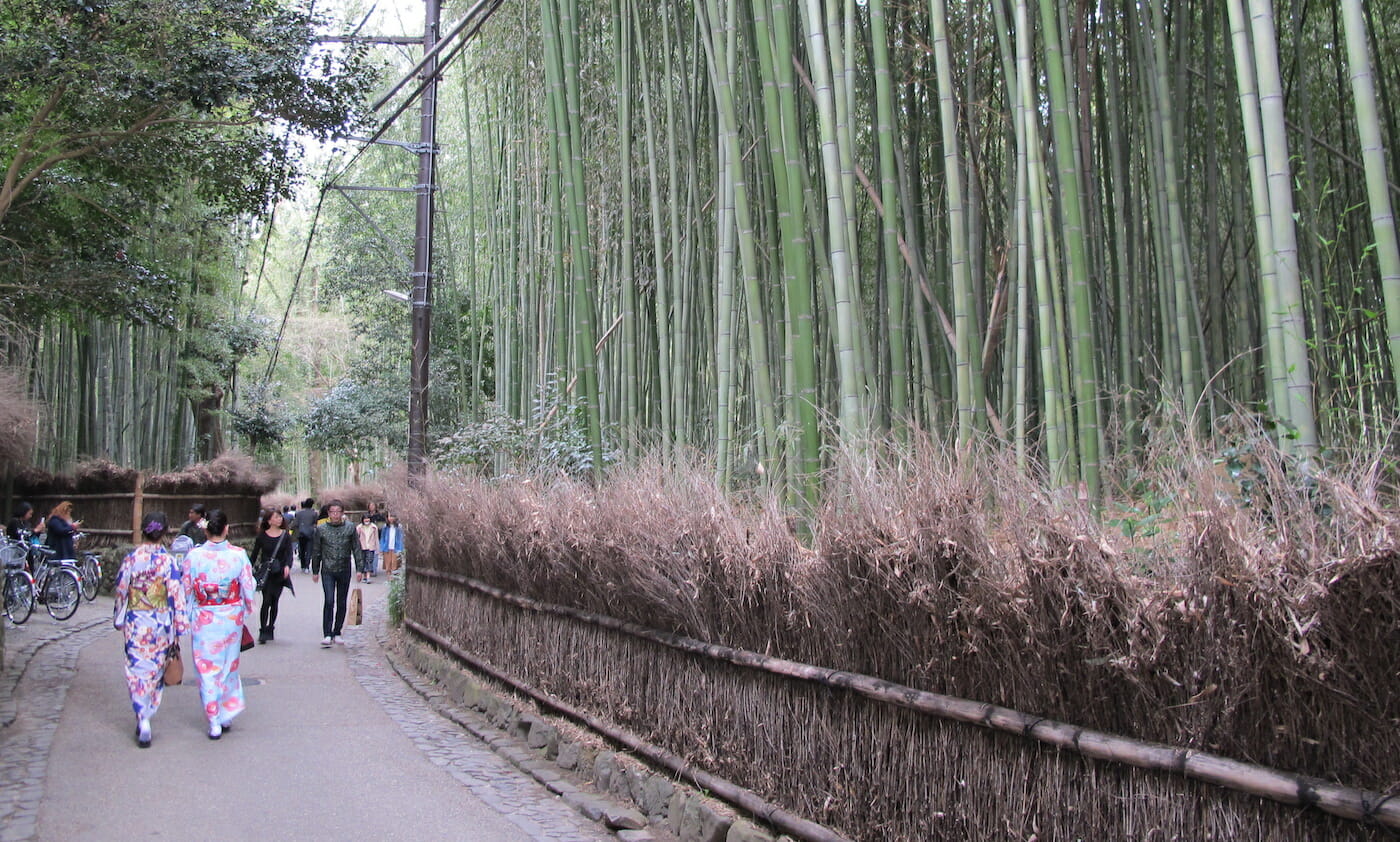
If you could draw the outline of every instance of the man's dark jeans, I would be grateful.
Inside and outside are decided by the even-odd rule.
[[[347,603],[352,574],[348,565],[346,569],[334,572],[329,572],[323,569],[321,573],[321,582],[324,597],[323,612],[323,636],[330,637],[341,635],[347,611]]]

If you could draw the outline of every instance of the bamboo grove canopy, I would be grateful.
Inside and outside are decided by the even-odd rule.
[[[655,448],[697,447],[715,455],[721,477],[747,472],[810,490],[831,445],[915,427],[1002,440],[1057,482],[1098,490],[1102,465],[1137,445],[1142,418],[1174,405],[1197,427],[1243,407],[1305,461],[1327,448],[1383,448],[1394,412],[1400,339],[1400,265],[1393,223],[1396,59],[1393,0],[1182,0],[999,0],[994,3],[785,0],[545,0],[500,3],[446,68],[438,112],[440,241],[435,260],[433,430],[445,450],[502,428],[496,419],[566,419],[584,438],[584,469]],[[154,123],[176,146],[118,144],[34,170],[35,153],[10,154],[1,210],[6,295],[40,313],[78,309],[88,335],[126,358],[170,356],[162,342],[104,326],[122,318],[166,319],[160,289],[210,291],[211,262],[230,278],[248,278],[237,237],[215,249],[208,225],[183,225],[176,240],[154,223],[104,240],[114,191],[147,210],[177,194],[186,205],[255,213],[286,188],[290,162],[250,128],[269,119],[300,120],[322,134],[348,119],[354,73],[320,85],[288,72],[309,54],[289,48],[223,86],[199,87],[201,57],[244,57],[228,45],[295,28],[215,26],[219,19],[279,21],[290,3],[41,4],[5,3],[0,23],[20,33],[1,49],[7,135],[30,144],[75,141],[90,124],[142,131],[140,93],[178,93],[144,107],[194,120]],[[322,284],[386,337],[375,352],[393,375],[407,341],[379,315],[383,289],[403,287],[404,206],[388,200],[325,203]],[[78,85],[79,64],[48,59],[81,48],[101,73],[103,48],[174,61],[183,81],[162,82],[154,64],[112,62],[124,84]],[[385,183],[413,178],[401,159],[365,155],[346,177]],[[207,422],[235,377],[222,366],[222,381],[178,384]],[[102,355],[77,354],[80,384],[126,369]],[[112,289],[116,273],[137,280],[88,309],[62,290]],[[75,452],[106,453],[107,424],[81,425]],[[203,117],[237,116],[208,156]],[[133,39],[143,25],[165,38],[163,50],[144,55]],[[76,286],[52,288],[33,267],[62,266]],[[157,244],[174,242],[191,258],[174,261]],[[469,6],[447,3],[444,30]],[[385,137],[411,138],[407,119]],[[171,194],[176,175],[197,190]],[[219,431],[201,421],[201,441]]]
[[[799,479],[819,469],[824,444],[909,425],[1000,437],[1066,482],[1097,490],[1101,463],[1135,440],[1134,420],[1168,403],[1201,425],[1237,406],[1256,413],[1303,460],[1327,446],[1382,443],[1395,406],[1394,374],[1400,355],[1400,258],[1394,245],[1396,34],[1388,2],[1311,4],[1292,0],[911,2],[543,0],[502,6],[447,79],[462,91],[442,113],[442,202],[449,239],[440,301],[456,331],[470,317],[483,338],[455,349],[490,378],[491,393],[512,417],[526,416],[554,371],[572,384],[597,455],[692,443],[717,452],[722,475],[754,462]]]

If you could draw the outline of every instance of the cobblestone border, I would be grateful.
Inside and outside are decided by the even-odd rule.
[[[633,842],[793,842],[790,836],[779,836],[733,814],[729,808],[622,753],[602,750],[570,737],[571,726],[562,726],[463,667],[459,662],[411,634],[380,632],[380,646],[392,668],[442,716],[451,720],[492,747],[501,756],[557,794],[579,813],[617,832],[617,839]]]
[[[42,648],[52,643],[62,642],[75,635],[87,631],[96,626],[111,622],[110,617],[102,613],[93,617],[72,620],[39,633],[38,626],[15,626],[7,620],[0,621],[8,624],[5,635],[6,647],[3,671],[0,671],[0,729],[8,728],[17,718],[16,690],[34,657]],[[25,634],[23,643],[16,649],[10,649],[17,632],[35,632],[35,634]]]
[[[36,633],[6,658],[6,667],[0,678],[0,803],[0,842],[27,842],[36,838],[38,815],[45,789],[47,764],[78,658],[84,648],[107,632],[111,617],[100,611],[96,616]],[[25,706],[19,708],[22,694]]]

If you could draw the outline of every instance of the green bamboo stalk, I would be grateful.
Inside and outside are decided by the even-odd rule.
[[[851,440],[858,440],[865,430],[868,418],[861,390],[864,379],[858,370],[859,354],[854,270],[847,232],[846,202],[842,192],[842,171],[836,115],[835,94],[832,84],[826,33],[824,28],[820,0],[804,0],[801,9],[811,65],[810,69],[818,115],[820,145],[825,192],[827,251],[831,275],[830,288],[834,301],[836,328],[835,344],[840,398],[841,435]]]
[[[795,484],[809,503],[815,505],[822,444],[818,410],[819,406],[816,328],[811,247],[806,222],[808,207],[804,186],[805,168],[797,103],[797,83],[792,61],[794,46],[792,42],[793,23],[786,0],[772,0],[768,42],[771,46],[770,71],[777,92],[778,112],[770,121],[770,129],[775,120],[781,143],[782,168],[775,166],[775,175],[782,173],[779,198],[785,309],[791,341],[792,378],[786,390],[792,397]]]
[[[1153,0],[1150,4],[1151,28],[1148,34],[1153,46],[1153,72],[1150,84],[1156,98],[1151,104],[1152,122],[1156,141],[1154,152],[1158,159],[1162,182],[1162,194],[1159,200],[1167,233],[1167,248],[1164,255],[1170,287],[1180,383],[1184,406],[1195,407],[1202,396],[1191,315],[1195,310],[1190,299],[1190,275],[1185,246],[1185,236],[1182,223],[1173,99],[1167,76],[1167,32],[1162,0]]]
[[[1048,197],[1044,187],[1044,167],[1042,161],[1038,106],[1032,62],[1032,34],[1026,0],[1016,0],[1015,23],[1018,75],[1017,79],[1020,90],[1020,117],[1023,124],[1021,135],[1029,182],[1028,187],[1031,246],[1036,289],[1038,356],[1041,379],[1041,403],[1046,459],[1051,471],[1052,482],[1063,483],[1068,459],[1068,436],[1064,424],[1063,398],[1059,385],[1059,373],[1063,367],[1057,363],[1055,339],[1061,332],[1054,304],[1055,297],[1047,252],[1049,223],[1046,212]]]
[[[906,326],[905,275],[899,249],[900,205],[895,157],[896,132],[895,109],[884,0],[868,0],[876,120],[875,129],[878,150],[881,208],[880,230],[886,299],[885,318],[888,339],[890,412],[898,435],[902,437],[908,418],[909,369]]]
[[[654,278],[653,317],[656,333],[656,405],[659,423],[659,443],[664,457],[670,458],[675,454],[673,449],[675,424],[671,356],[674,348],[667,335],[671,326],[671,275],[668,270],[661,190],[660,160],[657,141],[656,113],[653,104],[649,74],[643,74],[639,84],[645,131],[646,165],[651,228],[652,270]],[[647,65],[647,39],[644,34],[642,18],[633,8],[632,23],[635,41],[643,57],[642,64]]]
[[[1308,459],[1315,454],[1318,444],[1301,284],[1292,192],[1292,173],[1289,157],[1283,95],[1272,6],[1270,0],[1250,0],[1251,25],[1263,136],[1274,253],[1277,311],[1270,315],[1279,320],[1285,367],[1283,374],[1287,403],[1283,414],[1296,432],[1296,440],[1285,439],[1285,447]]]
[[[1387,184],[1388,169],[1382,137],[1369,51],[1366,25],[1361,0],[1341,0],[1341,10],[1345,27],[1348,61],[1359,139],[1365,168],[1367,194],[1385,307],[1386,331],[1390,357],[1392,382],[1400,382],[1400,247],[1397,243],[1395,218]]]
[[[631,0],[613,0],[613,32],[616,60],[614,71],[617,96],[618,154],[620,181],[621,238],[619,284],[621,292],[622,344],[620,354],[622,389],[619,418],[624,457],[633,458],[639,455],[641,408],[639,390],[638,327],[634,246],[634,226],[631,191],[633,181],[632,148],[633,54],[631,20],[633,12]]]
[[[968,247],[957,117],[947,36],[946,5],[944,0],[930,0],[929,9],[938,84],[949,225],[950,274],[952,282],[952,304],[955,338],[954,356],[956,373],[958,430],[959,440],[966,443],[985,428],[985,401],[982,385],[980,329],[976,319],[977,303],[973,299],[972,284],[968,268]]]
[[[1058,3],[1053,0],[1039,0],[1046,53],[1046,66],[1061,212],[1069,279],[1070,305],[1068,309],[1069,327],[1072,338],[1069,361],[1073,371],[1076,428],[1075,447],[1079,455],[1079,475],[1091,499],[1098,499],[1100,490],[1099,457],[1101,433],[1098,406],[1097,345],[1093,329],[1092,296],[1087,249],[1084,234],[1084,215],[1080,200],[1082,180],[1074,150],[1074,123],[1070,113],[1058,21]]]

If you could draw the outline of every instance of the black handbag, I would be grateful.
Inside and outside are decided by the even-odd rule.
[[[257,591],[263,591],[268,574],[272,565],[276,561],[287,535],[284,530],[270,556],[262,555],[254,566],[254,573]]]

